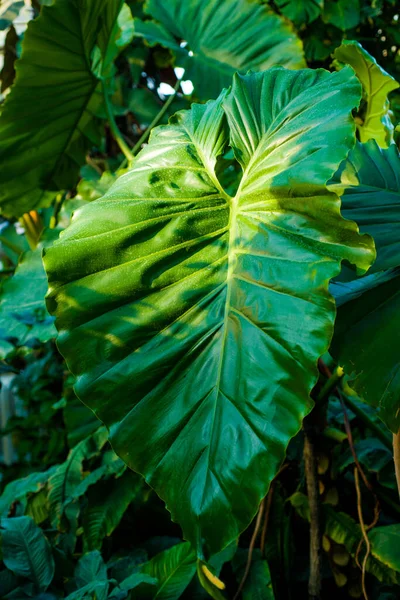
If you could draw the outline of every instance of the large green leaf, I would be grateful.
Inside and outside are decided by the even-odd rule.
[[[92,71],[99,62],[91,64],[95,47],[104,59],[104,67],[109,68],[109,62],[115,55],[114,47],[125,38],[116,27],[117,19],[123,5],[123,0],[58,0],[54,5],[42,7],[40,16],[30,24],[24,38],[22,56],[17,65],[16,81],[6,100],[0,119],[0,159],[2,166],[0,177],[0,208],[6,216],[18,216],[34,208],[50,202],[56,190],[72,188],[78,178],[79,166],[84,163],[87,149],[100,142],[100,132],[95,115],[103,99],[98,90],[100,71]]]
[[[335,333],[331,351],[352,378],[350,385],[365,401],[379,409],[379,415],[389,428],[396,434],[400,426],[399,403],[400,391],[400,349],[397,340],[400,323],[400,270],[392,272],[394,276],[388,281],[366,292],[362,296],[347,303],[339,309],[335,327]]]
[[[229,86],[234,71],[246,72],[250,69],[257,71],[264,70],[276,65],[281,65],[291,68],[299,68],[305,66],[301,42],[289,24],[269,9],[250,0],[208,0],[206,7],[201,0],[168,0],[148,0],[146,4],[146,12],[160,23],[152,23],[151,21],[137,22],[136,33],[145,37],[152,43],[157,42],[175,50],[177,64],[186,69],[185,77],[193,82],[196,96],[203,99],[215,98],[223,87]],[[187,43],[187,48],[180,48],[177,40],[184,39]]]
[[[178,600],[192,579],[196,571],[196,556],[189,543],[182,543],[174,546],[156,555],[142,568],[142,572],[147,574],[158,580],[157,591],[154,597],[160,600]]]
[[[43,532],[34,522],[30,517],[24,516],[13,518],[3,518],[0,522],[0,529],[2,546],[3,560],[6,567],[12,571],[15,575],[26,578],[33,582],[37,592],[46,590],[52,581],[55,567],[50,545]]]
[[[373,137],[381,147],[387,147],[392,140],[394,127],[389,116],[389,102],[387,97],[390,91],[398,88],[399,84],[385,71],[380,67],[375,59],[358,42],[345,40],[340,47],[335,50],[333,54],[335,67],[340,68],[344,65],[350,65],[355,71],[363,86],[363,103],[360,113],[361,122],[358,126],[360,141],[365,142]]]
[[[41,257],[41,248],[34,251],[29,251],[22,256],[14,275],[5,282],[1,290],[0,317],[0,338],[8,340],[16,340],[20,346],[36,338],[43,342],[55,337],[56,333],[52,317],[48,314],[45,303],[45,296],[47,289],[47,281]]]
[[[155,488],[201,557],[218,552],[249,524],[283,459],[288,441],[299,429],[312,404],[309,394],[317,378],[316,360],[327,350],[332,335],[335,307],[327,286],[345,258],[365,270],[374,256],[370,238],[359,236],[355,224],[340,217],[338,196],[327,191],[326,184],[354,142],[354,126],[350,113],[359,100],[360,87],[350,68],[332,74],[323,70],[291,71],[279,68],[262,73],[235,77],[232,90],[221,94],[218,100],[178,113],[170,124],[153,130],[149,145],[137,157],[133,170],[121,177],[104,197],[78,210],[71,225],[44,256],[50,284],[48,306],[57,319],[59,347],[77,378],[76,392],[110,429],[114,450]],[[227,196],[215,175],[215,163],[228,141],[228,125],[232,147],[244,171],[236,197]]]
[[[338,194],[342,196],[342,213],[346,218],[356,221],[362,232],[368,233],[373,236],[377,251],[377,258],[371,269],[371,273],[395,267],[400,265],[400,156],[395,143],[385,149],[381,149],[373,139],[364,144],[357,143],[330,183],[329,187]]]

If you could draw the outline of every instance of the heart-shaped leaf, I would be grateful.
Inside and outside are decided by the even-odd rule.
[[[78,210],[71,225],[44,256],[50,284],[48,306],[56,318],[59,347],[77,378],[76,392],[110,428],[112,446],[131,468],[141,473],[162,498],[201,558],[220,551],[249,524],[281,463],[290,438],[296,434],[312,404],[309,394],[317,379],[316,361],[329,348],[336,308],[327,286],[345,258],[365,270],[375,255],[370,238],[359,235],[355,224],[340,217],[340,199],[325,187],[354,142],[354,124],[350,113],[360,99],[360,85],[349,67],[333,74],[323,70],[290,71],[279,67],[266,72],[235,77],[232,90],[221,94],[218,100],[178,113],[169,125],[154,129],[149,144],[137,158],[133,170],[121,177],[104,197]],[[236,196],[228,196],[215,175],[215,165],[229,138],[232,148],[244,171]]]
[[[103,100],[98,88],[103,66],[108,70],[111,63],[133,32],[132,27],[127,27],[129,9],[123,6],[123,0],[58,0],[53,6],[43,6],[39,17],[30,24],[24,37],[22,57],[17,63],[17,76],[11,91],[5,102],[0,118],[0,159],[2,166],[0,177],[0,209],[7,216],[19,216],[25,212],[50,203],[57,191],[70,188],[77,182],[80,166],[84,163],[87,149],[101,142],[99,123],[95,116]],[[118,17],[122,11],[124,19],[123,31],[118,27]],[[95,49],[102,60],[100,65],[92,61]]]

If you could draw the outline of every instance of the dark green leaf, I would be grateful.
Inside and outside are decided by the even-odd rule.
[[[53,467],[42,473],[33,473],[21,479],[16,479],[8,484],[0,497],[0,516],[8,516],[11,505],[17,502],[26,502],[26,498],[29,494],[38,492],[45,486],[57,467]]]
[[[371,545],[371,553],[366,565],[366,569],[381,581],[400,584],[400,565],[398,555],[399,525],[374,527],[368,534]],[[347,551],[354,557],[357,551],[358,545],[362,537],[361,528],[349,515],[341,512],[337,512],[325,505],[324,507],[326,527],[325,534],[338,544],[344,545]],[[362,561],[362,557],[365,550],[365,545],[358,558]]]
[[[242,596],[242,600],[274,600],[275,597],[272,588],[271,577],[267,561],[261,557],[261,552],[257,549],[254,553],[252,558],[251,567],[243,589]],[[248,558],[248,550],[241,549],[235,557],[234,566],[238,583],[242,580],[243,575]]]
[[[359,0],[325,0],[324,5],[324,9],[322,14],[322,18],[325,23],[331,24],[337,27],[343,31],[356,27],[360,21],[360,4]]]
[[[83,519],[84,528],[83,543],[86,550],[100,549],[102,545],[104,537],[110,535],[119,524],[130,503],[139,495],[142,489],[142,480],[129,470],[120,477],[112,481],[104,481],[90,489],[88,496],[88,505]]]
[[[102,57],[115,56],[115,24],[123,4],[123,0],[58,0],[54,5],[43,7],[38,18],[30,24],[24,38],[22,58],[18,61],[16,82],[6,100],[0,119],[0,160],[2,164],[0,179],[0,207],[6,216],[18,216],[32,209],[50,203],[57,190],[72,188],[78,178],[79,166],[85,162],[86,152],[90,146],[99,144],[101,138],[97,120],[93,117],[103,100],[97,89],[99,81],[92,70],[92,54],[96,45]]]
[[[71,450],[65,463],[59,466],[49,481],[49,500],[50,504],[51,518],[53,525],[58,526],[62,517],[66,502],[71,499],[76,487],[80,484],[83,479],[83,461],[97,454],[107,441],[108,435],[105,428],[100,428],[97,432],[81,442]]]
[[[137,572],[139,573],[134,573],[122,581],[112,592],[109,597],[111,599],[122,600],[128,597],[130,590],[135,589],[135,597],[139,598],[142,600],[148,598],[152,599],[158,597],[156,594],[157,579],[145,573]]]
[[[335,327],[335,333],[332,346],[332,351],[348,374],[353,376],[350,385],[366,402],[378,408],[380,417],[395,434],[398,430],[400,425],[399,405],[400,385],[400,348],[397,342],[397,332],[400,326],[400,272],[394,278],[365,293],[360,297],[346,304],[339,309]]]
[[[354,142],[351,109],[358,103],[360,86],[350,69],[331,74],[325,71],[291,71],[279,68],[260,74],[235,77],[232,91],[205,105],[195,105],[191,111],[178,113],[171,124],[154,130],[149,144],[136,159],[133,170],[119,179],[104,198],[87,205],[75,214],[74,223],[46,253],[45,260],[50,282],[48,306],[58,319],[59,345],[77,379],[76,392],[110,428],[113,447],[129,466],[141,473],[163,499],[201,557],[216,553],[237,537],[253,517],[283,459],[286,447],[312,405],[309,394],[317,379],[316,361],[329,347],[335,311],[327,282],[339,272],[341,260],[345,258],[365,269],[374,255],[369,237],[359,237],[355,224],[340,217],[338,197],[328,192],[325,185]],[[214,171],[217,156],[223,152],[227,139],[225,117],[229,124],[231,145],[245,173],[234,199],[221,188]]]
[[[377,258],[370,272],[380,271],[394,267],[400,266],[400,156],[397,148],[393,143],[388,149],[381,149],[374,139],[364,144],[357,143],[347,159],[335,175],[329,187],[342,197],[342,213],[346,218],[356,221],[362,232],[367,233],[373,236],[377,250]]]
[[[147,21],[136,26],[136,33],[144,36],[152,43],[157,42],[176,51],[177,65],[185,68],[185,78],[193,82],[196,96],[203,99],[214,98],[218,95],[222,88],[228,86],[235,71],[243,72],[264,70],[276,65],[281,65],[291,68],[299,68],[305,66],[301,42],[297,37],[290,24],[267,8],[249,0],[208,0],[206,9],[200,0],[168,0],[149,0],[146,5],[147,13],[160,22],[155,24]],[[185,48],[180,48],[178,39],[184,39],[189,45]]]
[[[37,592],[46,590],[52,580],[54,572],[54,560],[51,551],[50,545],[43,533],[37,526],[31,518],[27,516],[12,518],[3,518],[0,522],[3,558],[5,566],[9,569],[16,575],[29,579],[34,583]]]
[[[154,597],[160,600],[177,600],[189,584],[193,577],[196,571],[196,556],[189,543],[185,542],[174,546],[156,555],[142,568],[141,572],[149,575],[157,580],[157,591]]]
[[[5,282],[1,291],[0,316],[0,337],[4,339],[16,339],[18,344],[22,345],[34,339],[38,339],[43,342],[55,337],[56,333],[54,325],[54,320],[47,311],[44,298],[47,290],[47,280],[41,257],[42,250],[39,248],[34,251],[28,251],[21,258],[14,275]]]
[[[109,585],[107,575],[107,570],[102,557],[98,551],[93,551],[82,556],[77,565],[75,571],[75,584],[78,589],[74,592],[67,596],[66,600],[82,600],[88,598],[94,598],[97,600],[105,600],[108,596],[108,591]]]
[[[388,94],[400,86],[377,62],[357,41],[344,40],[341,46],[334,51],[333,56],[335,60],[334,65],[338,68],[348,64],[353,68],[363,87],[363,95],[364,105],[361,109],[360,114],[361,123],[357,123],[360,141],[365,142],[373,138],[382,147],[387,147],[392,140],[394,127],[389,116],[389,105]],[[348,6],[352,6],[353,2],[345,2]]]
[[[303,26],[317,19],[320,14],[324,4],[324,0],[275,0],[275,2],[282,14],[293,22],[298,27]]]

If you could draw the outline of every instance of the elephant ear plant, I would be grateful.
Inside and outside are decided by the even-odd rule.
[[[135,471],[140,472],[159,495],[203,562],[227,546],[249,525],[283,461],[288,444],[313,406],[310,394],[318,378],[317,361],[330,347],[335,317],[335,302],[328,289],[330,280],[339,274],[342,260],[354,264],[362,275],[376,258],[372,237],[359,234],[356,224],[341,217],[339,196],[326,186],[356,143],[353,112],[360,104],[361,86],[352,69],[346,66],[339,71],[270,69],[265,72],[234,76],[232,86],[213,101],[177,113],[167,125],[153,129],[148,145],[138,155],[131,170],[120,178],[102,198],[79,209],[58,241],[43,252],[49,283],[47,306],[56,319],[59,347],[76,379],[76,393],[108,427],[113,450]],[[230,146],[242,171],[235,195],[228,194],[218,177],[216,166]]]

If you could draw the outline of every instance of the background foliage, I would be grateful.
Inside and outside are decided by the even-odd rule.
[[[235,542],[209,559],[206,571],[155,492],[112,451],[106,430],[73,391],[74,379],[55,346],[56,329],[43,299],[48,287],[41,257],[71,222],[71,213],[82,208],[90,214],[92,202],[105,194],[139,152],[155,122],[165,124],[176,111],[218,96],[222,88],[230,86],[234,72],[260,71],[276,65],[340,70],[350,63],[362,85],[362,102],[355,117],[359,142],[329,184],[342,197],[342,216],[356,221],[363,233],[373,234],[378,255],[369,275],[358,279],[350,266],[330,285],[339,308],[331,354],[324,355],[313,397],[323,401],[305,431],[311,433],[317,458],[323,529],[322,597],[362,598],[362,565],[366,552],[362,539],[352,450],[349,445],[342,400],[347,409],[355,454],[368,480],[361,484],[363,522],[375,525],[367,532],[371,551],[364,562],[369,599],[396,599],[400,590],[400,507],[393,468],[391,432],[398,432],[399,355],[392,339],[398,323],[399,260],[398,251],[400,160],[394,141],[398,143],[400,47],[399,16],[395,1],[285,0],[266,2],[247,0],[170,1],[36,0],[31,3],[3,1],[0,5],[0,26],[4,48],[1,75],[0,157],[1,261],[0,348],[3,403],[13,415],[1,420],[2,460],[0,508],[0,598],[58,599],[157,598],[166,600],[234,597],[248,564],[249,568],[240,596],[245,600],[256,598],[307,598],[310,511],[303,460],[304,430],[291,440],[284,463],[263,507],[256,547],[248,561],[256,519]],[[215,158],[217,174],[227,194],[235,194],[241,170],[231,150]],[[340,360],[347,373],[337,388],[326,382]],[[226,584],[223,592],[213,574]],[[84,364],[84,352],[76,360]]]

